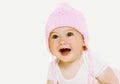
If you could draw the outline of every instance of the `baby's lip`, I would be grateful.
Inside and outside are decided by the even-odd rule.
[[[60,51],[58,52],[60,52],[62,56],[66,56],[70,53],[71,49],[69,48],[62,48],[58,50]]]

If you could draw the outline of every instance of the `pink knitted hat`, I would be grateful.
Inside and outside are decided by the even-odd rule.
[[[78,11],[70,7],[66,4],[61,4],[63,5],[59,5],[61,6],[59,7],[52,13],[48,19],[46,26],[46,33],[47,45],[49,46],[48,42],[49,38],[50,32],[56,28],[64,26],[67,26],[72,27],[79,31],[84,37],[84,41],[87,48],[88,48],[88,32],[86,28],[86,23],[84,18],[81,12]]]

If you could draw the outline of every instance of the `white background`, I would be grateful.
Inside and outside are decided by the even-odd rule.
[[[45,39],[45,34],[44,30],[47,19],[52,10],[56,8],[60,2],[64,2],[65,0],[1,0],[0,3],[0,84],[46,84],[46,79],[48,66],[51,60],[51,58],[48,53],[46,48]],[[120,37],[119,39],[120,33],[120,1],[118,0],[66,0],[66,2],[73,7],[79,10],[85,15],[87,22],[87,26],[89,31],[90,37],[90,44],[91,50],[96,53],[102,58],[110,65],[120,69],[120,59],[119,61],[120,55]]]

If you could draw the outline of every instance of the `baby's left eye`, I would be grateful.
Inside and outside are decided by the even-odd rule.
[[[68,38],[69,36],[73,36],[73,33],[72,32],[68,32],[67,34]]]

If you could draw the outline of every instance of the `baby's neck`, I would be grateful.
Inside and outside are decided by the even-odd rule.
[[[74,67],[78,67],[82,64],[83,60],[83,57],[78,57],[80,58],[74,61],[69,62],[65,62],[59,61],[59,64],[58,64],[61,69],[68,69]]]
[[[63,63],[65,62],[59,62],[59,67],[61,71],[63,76],[67,79],[70,79],[74,77],[79,70],[83,62],[83,57],[82,57],[77,60],[73,62]]]

